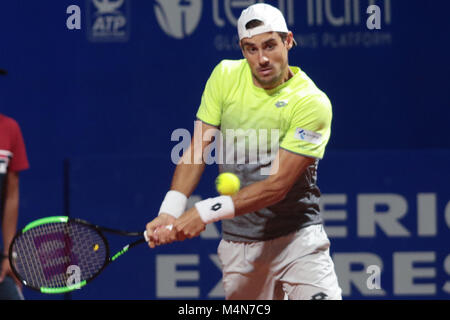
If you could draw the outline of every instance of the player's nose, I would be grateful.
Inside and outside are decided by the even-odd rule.
[[[260,52],[259,55],[259,60],[258,58],[260,66],[266,66],[269,62],[269,58],[262,52]]]

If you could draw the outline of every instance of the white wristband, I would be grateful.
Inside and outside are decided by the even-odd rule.
[[[218,197],[205,199],[205,200],[197,202],[195,206],[203,222],[206,224],[218,221],[224,219],[230,219],[234,217],[235,213],[234,204],[230,196],[220,196]]]
[[[182,193],[175,190],[171,190],[167,192],[167,193],[162,203],[158,214],[165,213],[173,216],[176,218],[180,217],[184,212],[186,207],[187,201],[187,196]]]

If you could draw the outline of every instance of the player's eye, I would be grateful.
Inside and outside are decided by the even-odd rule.
[[[274,43],[268,43],[265,48],[269,50],[273,50],[276,46]]]

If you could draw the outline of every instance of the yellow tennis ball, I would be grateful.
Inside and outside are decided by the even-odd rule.
[[[238,177],[234,174],[229,172],[225,172],[220,174],[219,175],[215,181],[216,187],[216,189],[220,195],[232,195],[238,192],[240,188],[240,181]]]

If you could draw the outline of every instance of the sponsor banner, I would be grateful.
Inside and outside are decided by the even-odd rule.
[[[395,41],[391,27],[395,24],[394,9],[401,4],[388,0],[304,0],[300,1],[288,0],[268,0],[264,1],[250,0],[245,1],[231,0],[214,0],[210,1],[192,0],[188,1],[168,0],[159,0],[154,2],[154,10],[157,21],[162,31],[169,37],[180,40],[185,39],[199,33],[208,36],[213,35],[212,45],[216,51],[240,51],[236,26],[241,11],[250,5],[259,2],[264,2],[278,7],[285,17],[289,29],[293,31],[296,39],[301,48],[308,49],[370,48],[392,46]]]

